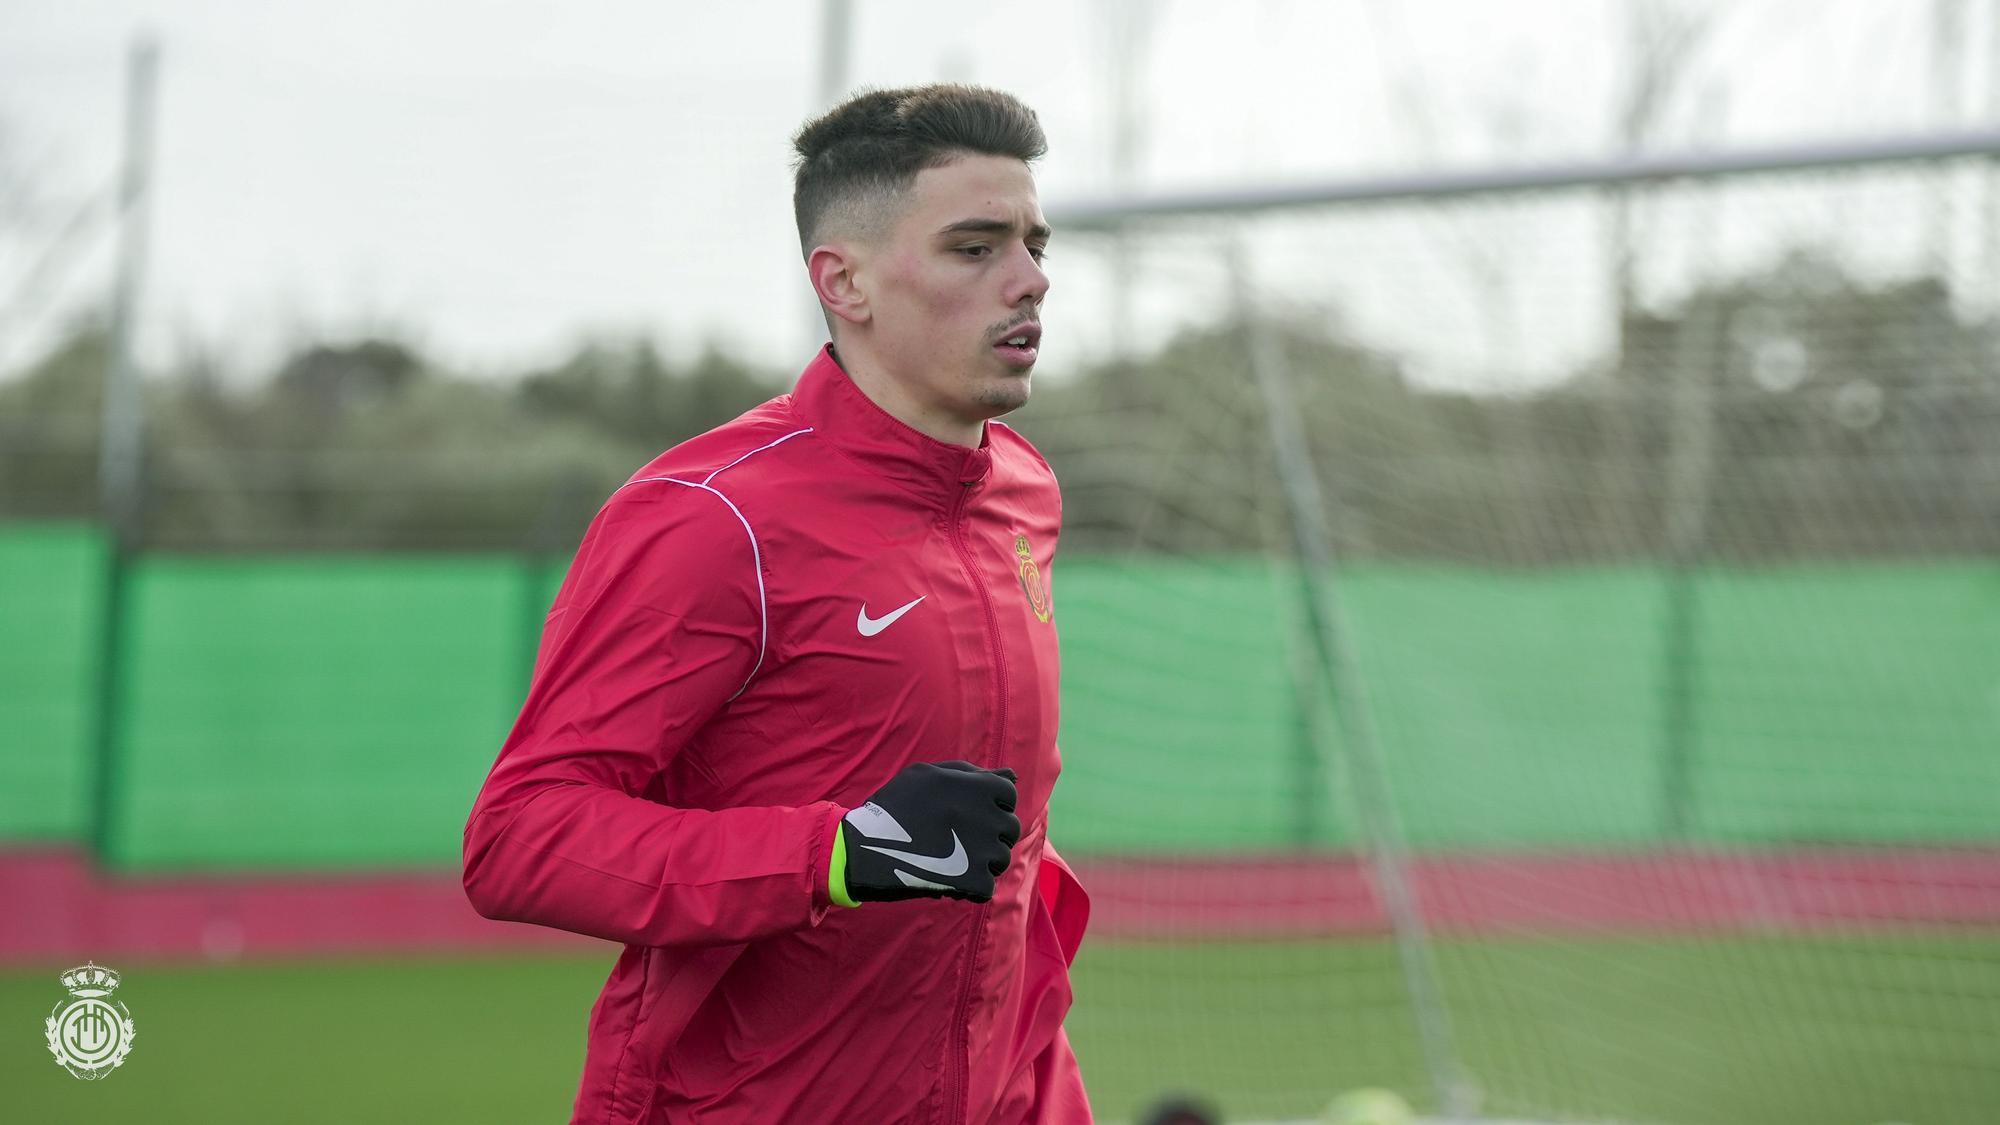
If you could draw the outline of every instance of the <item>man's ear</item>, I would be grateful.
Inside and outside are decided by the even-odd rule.
[[[838,242],[814,247],[807,260],[809,276],[819,300],[830,316],[854,324],[865,324],[871,316],[867,297],[858,283],[858,274],[862,261],[852,247]]]

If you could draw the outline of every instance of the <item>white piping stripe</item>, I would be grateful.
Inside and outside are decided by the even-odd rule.
[[[743,526],[750,541],[759,597],[760,631],[757,661],[741,687],[729,698],[731,702],[746,690],[760,669],[768,645],[768,613],[767,596],[762,574],[761,553],[753,528],[741,511],[725,494],[708,483],[722,471],[739,463],[755,453],[772,448],[801,434],[813,431],[808,427],[785,435],[764,446],[752,450],[710,473],[703,481],[698,482],[669,477],[635,478],[619,488],[632,484],[650,482],[668,482],[702,490],[713,494],[727,506]]]
[[[761,667],[767,641],[768,614],[764,584],[761,568],[761,554],[751,525],[732,501],[719,490],[707,484],[668,477],[637,478],[626,483],[663,482],[673,483],[709,492],[723,501],[742,524],[750,540],[758,588],[760,616],[760,631],[758,657],[751,672],[744,682],[730,698],[730,702],[742,694]]]
[[[730,468],[758,452],[772,448],[802,434],[813,432],[811,426],[787,434],[763,446],[745,453],[733,461],[711,472],[701,483],[706,485],[722,472]]]

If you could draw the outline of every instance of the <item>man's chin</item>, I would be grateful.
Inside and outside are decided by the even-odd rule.
[[[1031,394],[1031,372],[1024,370],[1009,377],[1006,382],[988,385],[982,389],[976,400],[982,408],[990,412],[987,417],[996,417],[1020,408],[1026,404]]]

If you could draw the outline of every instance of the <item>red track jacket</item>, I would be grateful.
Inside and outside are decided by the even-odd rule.
[[[1061,1025],[1071,999],[1067,974],[1088,917],[1087,897],[1045,839],[1048,798],[1058,775],[1058,647],[1049,580],[1061,522],[1057,482],[1036,449],[1008,427],[990,422],[978,450],[936,442],[888,416],[851,382],[827,349],[808,367],[794,391],[664,453],[611,496],[593,522],[548,616],[527,701],[473,807],[464,837],[464,888],[483,916],[546,925],[626,943],[590,1017],[587,1058],[572,1120],[581,1123],[1072,1123],[1091,1119],[1079,1073]],[[1017,771],[1022,838],[990,904],[929,900],[834,907],[825,886],[837,821],[908,763],[958,758]]]

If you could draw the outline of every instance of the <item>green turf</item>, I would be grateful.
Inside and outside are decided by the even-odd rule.
[[[1878,937],[1487,940],[1443,943],[1438,956],[1462,1055],[1486,1086],[1489,1111],[1564,1120],[1623,1120],[1695,1125],[1864,1125],[1891,1120],[1923,1125],[1989,1125],[2000,1106],[2000,934]],[[77,1082],[55,1066],[41,1042],[41,1020],[64,995],[50,972],[0,972],[0,1119],[42,1122],[472,1122],[564,1120],[582,1058],[584,1019],[610,961],[608,957],[350,960],[197,967],[118,964],[140,1035],[128,1065],[99,1083]],[[1209,1092],[1238,1120],[1306,1115],[1342,1088],[1389,1085],[1426,1104],[1426,1087],[1393,948],[1370,942],[1088,943],[1076,970],[1078,1000],[1069,1025],[1102,1120],[1124,1120],[1163,1088]]]
[[[2000,1119],[2000,936],[1977,937],[1613,938],[1443,942],[1437,958],[1460,1055],[1486,1091],[1487,1112],[1553,1120],[1607,1120],[1695,1125],[1988,1124]],[[1131,1115],[1152,1092],[1169,1086],[1211,1092],[1231,1114],[1246,1118],[1306,1116],[1344,1089],[1381,1085],[1399,1090],[1421,1107],[1434,1107],[1394,949],[1379,941],[1087,946],[1076,971],[1078,1001],[1069,1021],[1096,1103],[1105,1116]]]
[[[314,961],[197,967],[114,963],[126,978],[115,996],[130,1007],[138,1035],[125,1065],[98,1082],[78,1081],[56,1066],[43,1041],[43,1019],[66,995],[52,974],[0,974],[0,1088],[10,1104],[0,1120],[68,1123],[379,1122],[447,1123],[565,1121],[583,1055],[585,1017],[609,964],[571,958]]]

